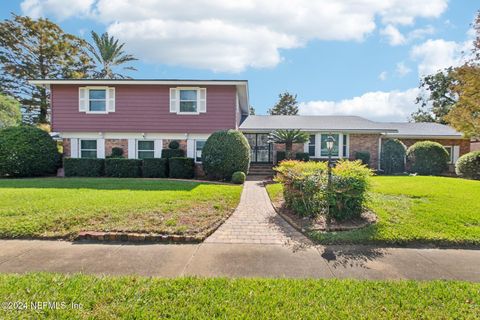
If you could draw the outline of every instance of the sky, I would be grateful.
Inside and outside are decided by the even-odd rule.
[[[90,30],[102,33],[106,31],[126,43],[125,50],[140,59],[133,64],[139,71],[127,73],[133,78],[150,79],[245,79],[249,81],[250,104],[255,108],[257,114],[264,114],[277,102],[279,93],[286,91],[297,95],[301,114],[342,114],[357,115],[380,121],[406,121],[411,113],[416,110],[415,99],[420,93],[418,87],[421,76],[433,73],[440,69],[461,63],[470,49],[474,34],[470,25],[480,7],[480,1],[474,0],[202,0],[189,1],[169,0],[0,0],[0,19],[8,19],[11,13],[30,16],[34,18],[47,17],[61,26],[65,31],[90,40]]]

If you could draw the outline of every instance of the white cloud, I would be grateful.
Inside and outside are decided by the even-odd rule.
[[[133,51],[139,57],[157,63],[163,63],[210,69],[218,71],[241,71],[248,67],[273,67],[281,61],[281,50],[299,47],[313,40],[361,41],[376,29],[376,20],[393,27],[397,24],[412,24],[417,17],[438,17],[446,8],[448,0],[431,0],[427,1],[409,0],[343,0],[339,1],[321,0],[221,0],[197,0],[186,3],[176,0],[96,0],[23,0],[22,5],[23,13],[35,16],[52,15],[60,19],[71,17],[89,17],[107,25],[107,30],[127,43],[129,51]]]
[[[471,47],[471,42],[470,40],[463,42],[447,41],[443,39],[438,39],[434,40],[430,39],[423,43],[413,47],[410,53],[412,59],[418,62],[418,72],[419,76],[422,76],[435,73],[440,70],[452,66],[457,66],[463,63],[466,59]]]
[[[24,0],[21,4],[21,9],[24,14],[36,19],[37,18],[52,15],[61,20],[74,16],[91,16],[91,10],[95,0],[71,0],[67,1],[63,0]]]
[[[401,77],[402,77],[408,74],[412,71],[408,66],[406,66],[404,62],[398,62],[396,66],[396,73]]]
[[[406,121],[411,113],[417,109],[415,100],[419,92],[419,88],[413,88],[403,91],[394,91],[386,92],[380,91],[372,92],[368,92],[360,96],[339,101],[312,101],[299,103],[299,113],[305,115],[327,115],[331,114],[342,115],[356,115],[365,117],[369,119],[381,121]]]
[[[378,77],[380,80],[385,81],[387,79],[388,75],[389,74],[385,71],[384,71],[380,73]]]
[[[380,34],[387,37],[390,45],[395,46],[402,45],[406,43],[407,39],[403,35],[397,28],[390,24],[380,31]]]
[[[410,41],[416,39],[422,39],[429,35],[431,35],[435,33],[435,28],[432,26],[428,26],[424,28],[419,28],[412,31],[408,34],[408,40]]]

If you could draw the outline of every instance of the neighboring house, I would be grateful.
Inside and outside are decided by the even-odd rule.
[[[269,133],[276,129],[300,129],[310,134],[309,143],[294,145],[294,152],[308,152],[314,159],[327,159],[325,139],[331,134],[335,140],[334,158],[354,158],[357,151],[368,151],[371,156],[371,167],[378,168],[382,142],[389,138],[399,138],[408,146],[419,140],[435,140],[449,149],[452,164],[461,155],[469,151],[469,141],[450,127],[436,124],[375,122],[357,116],[259,116],[249,115],[248,82],[241,80],[31,80],[32,84],[48,86],[51,90],[52,120],[52,129],[63,138],[65,157],[92,157],[103,158],[111,153],[113,147],[122,147],[126,157],[134,159],[161,156],[161,150],[168,147],[170,140],[178,140],[188,156],[200,164],[203,145],[210,134],[218,130],[237,129],[244,132],[251,146],[252,163],[274,163],[277,151],[283,149],[284,145],[271,145],[268,140]]]

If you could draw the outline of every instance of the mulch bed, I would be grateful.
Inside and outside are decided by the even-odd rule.
[[[301,217],[296,214],[290,209],[285,206],[285,202],[283,200],[279,201],[272,201],[272,204],[279,215],[280,215],[298,230],[302,232],[313,231],[349,231],[363,228],[377,222],[377,218],[376,214],[370,211],[363,212],[360,218],[352,219],[340,222],[333,220],[328,227],[325,217],[319,215],[317,218]]]

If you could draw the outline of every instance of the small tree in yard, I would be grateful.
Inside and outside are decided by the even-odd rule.
[[[21,118],[20,103],[15,99],[5,95],[0,94],[0,129],[7,127],[14,126],[20,124]]]
[[[269,141],[279,144],[285,144],[286,159],[291,159],[293,155],[292,152],[292,148],[294,143],[306,143],[309,139],[309,135],[299,130],[275,130],[270,134]]]

